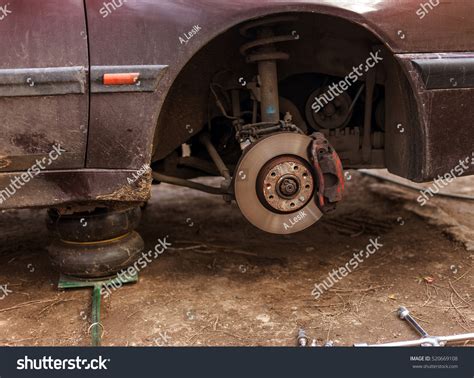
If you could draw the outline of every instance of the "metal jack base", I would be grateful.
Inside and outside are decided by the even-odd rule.
[[[102,295],[101,292],[101,288],[109,286],[120,287],[124,284],[138,282],[138,274],[132,275],[113,276],[111,277],[96,279],[82,279],[61,274],[58,283],[58,289],[66,289],[87,288],[92,287],[92,303],[91,318],[92,322],[88,329],[91,333],[91,339],[92,346],[100,346],[104,328],[100,321],[100,312]]]

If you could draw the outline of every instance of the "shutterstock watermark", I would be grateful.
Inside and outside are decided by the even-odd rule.
[[[13,293],[13,291],[9,289],[8,288],[8,284],[4,284],[6,285],[0,285],[0,300],[2,300],[6,298],[9,294]]]
[[[440,0],[429,0],[428,2],[424,3],[420,3],[420,7],[417,9],[416,14],[420,17],[418,18],[422,19],[429,14],[430,10],[431,11],[440,4]]]
[[[113,1],[103,3],[103,7],[100,8],[99,12],[102,16],[104,18],[108,17],[110,14],[116,10],[124,5],[127,1],[128,0],[111,0]]]
[[[162,239],[158,239],[158,243],[154,247],[147,252],[143,252],[140,258],[131,266],[123,270],[117,274],[117,278],[109,282],[101,288],[101,293],[104,297],[108,297],[112,292],[123,286],[123,283],[129,279],[136,276],[141,270],[146,268],[148,264],[154,261],[150,258],[156,259],[168,249],[173,244],[167,241],[168,235]]]
[[[357,68],[354,66],[352,71],[342,80],[340,82],[331,84],[327,92],[316,97],[314,102],[311,107],[316,113],[317,113],[337,97],[342,94],[347,90],[363,76],[364,72],[367,72],[377,64],[383,60],[383,58],[379,56],[380,50],[376,52],[371,52],[365,63],[360,64]]]
[[[329,290],[332,286],[345,277],[350,273],[358,268],[361,263],[380,249],[384,245],[379,242],[380,236],[374,239],[371,238],[365,249],[353,254],[353,256],[345,265],[333,270],[328,275],[322,282],[315,284],[314,288],[311,293],[317,300],[325,291]]]
[[[8,6],[11,4],[5,4],[7,5],[0,6],[0,21],[3,21],[8,15],[12,13],[12,11],[8,9]]]
[[[65,150],[61,148],[60,144],[55,144],[52,148],[47,157],[46,156],[41,159],[36,159],[36,161],[27,171],[20,174],[11,179],[9,185],[3,189],[0,189],[0,204],[6,201],[13,196],[32,179],[38,175],[41,171],[45,169],[50,165],[57,159],[58,159]]]
[[[100,355],[96,359],[83,359],[79,357],[65,359],[48,357],[44,356],[41,358],[31,358],[27,356],[17,360],[17,370],[108,370],[106,363],[110,362],[109,358],[105,359]]]
[[[171,339],[171,336],[168,335],[166,331],[159,331],[159,337],[156,337],[154,340],[155,345],[162,347],[163,346],[168,345]]]
[[[438,176],[428,188],[420,191],[421,195],[417,197],[417,202],[422,206],[426,205],[427,202],[437,194],[439,193],[440,189],[447,186],[465,173],[469,168],[469,164],[474,165],[473,157],[468,157],[465,159],[461,159],[457,165],[447,173],[442,176],[438,174]]]

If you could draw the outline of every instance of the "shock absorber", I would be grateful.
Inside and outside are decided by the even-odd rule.
[[[323,213],[332,210],[336,202],[342,199],[343,180],[342,167],[336,153],[322,134],[309,136],[292,123],[291,113],[287,112],[280,120],[277,60],[288,60],[290,55],[277,49],[275,44],[299,39],[292,32],[282,36],[278,31],[278,24],[295,21],[294,17],[282,16],[250,22],[240,29],[242,35],[252,40],[241,46],[240,51],[246,58],[247,63],[258,63],[258,89],[254,82],[250,88],[255,103],[260,102],[261,121],[257,123],[254,116],[251,124],[241,125],[235,134],[243,151],[241,158],[235,168],[232,182],[235,199],[244,216],[254,225],[265,231],[277,234],[291,234],[305,229],[319,220]],[[235,99],[234,117],[238,116],[238,99]]]
[[[294,36],[290,34],[286,35],[275,35],[274,26],[284,22],[291,22],[297,19],[291,16],[281,16],[272,18],[254,21],[247,24],[240,29],[240,33],[247,38],[253,38],[254,40],[242,45],[240,49],[241,54],[245,56],[248,63],[257,63],[260,86],[261,114],[261,121],[267,123],[272,123],[276,124],[280,121],[278,83],[277,66],[277,60],[289,60],[289,54],[281,51],[277,51],[275,44],[277,43],[295,40]]]

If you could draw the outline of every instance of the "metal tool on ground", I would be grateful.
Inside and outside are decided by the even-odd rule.
[[[470,333],[444,336],[430,336],[410,314],[409,310],[403,306],[398,309],[398,314],[401,319],[406,321],[421,335],[421,339],[404,341],[376,344],[359,343],[353,345],[357,347],[365,347],[369,346],[380,347],[387,347],[430,346],[441,347],[451,342],[458,342],[474,340],[474,333]]]
[[[298,346],[303,347],[309,346],[308,345],[308,339],[304,330],[302,329],[300,329],[298,333],[297,342]]]
[[[120,287],[124,284],[130,283],[134,283],[138,281],[138,275],[124,275],[95,279],[84,279],[68,276],[61,274],[58,285],[58,289],[70,289],[92,287],[92,299],[91,324],[88,329],[91,334],[91,346],[100,346],[102,337],[104,332],[104,328],[100,320],[101,307],[102,291],[103,288],[112,287]]]
[[[406,321],[423,337],[428,337],[429,335],[428,334],[422,327],[410,314],[407,308],[402,306],[398,310],[398,314],[400,318],[401,319]]]
[[[299,329],[298,334],[297,341],[297,345],[300,347],[317,347],[319,346],[317,343],[316,339],[312,339],[311,343],[309,343],[309,340],[304,329]],[[330,347],[334,346],[332,341],[329,341],[322,345],[321,346],[326,347]]]

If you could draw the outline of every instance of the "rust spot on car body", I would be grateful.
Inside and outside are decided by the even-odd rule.
[[[50,151],[52,147],[55,143],[48,140],[47,136],[44,133],[34,132],[32,133],[28,133],[18,134],[11,138],[11,142],[16,146],[21,148],[25,152],[29,154],[35,154],[46,153]]]
[[[96,200],[105,201],[113,201],[136,202],[142,202],[146,201],[150,198],[151,194],[152,177],[150,171],[148,171],[135,182],[131,185],[127,183],[112,193],[103,195],[96,196]]]

